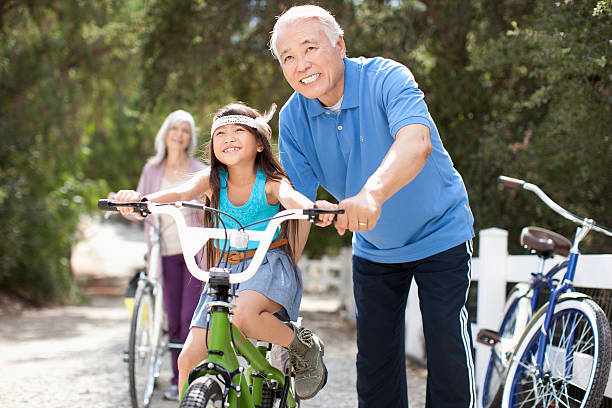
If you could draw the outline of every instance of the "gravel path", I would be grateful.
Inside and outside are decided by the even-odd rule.
[[[121,297],[93,297],[91,306],[72,306],[20,311],[14,316],[0,315],[0,407],[29,407],[62,408],[72,406],[95,406],[99,408],[128,408],[127,364],[122,361],[122,353],[126,346],[128,330],[128,318]],[[332,407],[356,407],[354,356],[356,352],[353,329],[342,320],[337,313],[309,311],[303,311],[303,324],[315,330],[326,341],[326,362],[329,372],[329,383],[316,397],[301,404],[305,408]],[[408,367],[411,408],[423,408],[425,370]],[[161,390],[168,386],[170,376],[168,364],[164,364],[158,389],[154,396],[152,407],[176,407],[175,403],[164,401],[161,397]]]
[[[89,306],[71,306],[21,310],[0,307],[0,407],[12,408],[23,407],[58,408],[77,406],[94,406],[98,408],[129,408],[127,365],[123,360],[123,352],[126,348],[129,329],[128,313],[119,294],[124,289],[116,283],[126,284],[129,275],[142,261],[142,232],[139,227],[128,227],[124,224],[106,223],[102,226],[89,222],[83,232],[85,239],[73,252],[73,268],[79,278],[98,282]],[[327,386],[314,398],[303,402],[302,408],[351,408],[357,406],[354,359],[356,354],[355,335],[353,327],[346,323],[335,310],[337,305],[334,299],[305,294],[302,304],[303,325],[314,330],[325,342],[325,359],[329,374]],[[410,408],[423,408],[425,397],[425,369],[407,366]],[[152,408],[175,408],[178,404],[161,399],[161,393],[169,386],[170,364],[166,356],[157,389],[153,397]],[[114,254],[115,259],[109,260],[99,253],[101,247],[105,254]],[[101,293],[116,296],[100,296]]]

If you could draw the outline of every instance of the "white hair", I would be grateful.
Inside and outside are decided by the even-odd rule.
[[[302,6],[294,6],[278,17],[272,32],[269,46],[272,53],[276,59],[280,61],[280,57],[277,48],[277,44],[279,33],[282,29],[290,24],[294,24],[299,21],[313,19],[318,20],[323,30],[333,46],[336,46],[339,38],[344,34],[343,30],[335,19],[327,10],[315,5],[304,5]]]
[[[152,164],[159,164],[167,157],[167,150],[165,140],[167,134],[171,127],[177,124],[186,123],[190,124],[190,142],[186,150],[187,155],[190,157],[194,154],[197,144],[197,131],[194,119],[191,114],[183,110],[178,110],[173,112],[165,119],[156,136],[155,143],[156,154],[149,158],[148,162]]]

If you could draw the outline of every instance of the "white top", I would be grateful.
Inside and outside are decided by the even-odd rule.
[[[340,109],[343,99],[343,95],[338,102],[332,106],[326,106],[325,108],[330,110],[334,112],[334,113],[338,113]]]

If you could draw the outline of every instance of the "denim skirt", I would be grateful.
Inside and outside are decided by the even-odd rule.
[[[260,267],[252,278],[232,288],[238,295],[244,290],[253,290],[263,295],[284,307],[292,321],[297,321],[303,291],[301,273],[297,268],[297,277],[290,258],[282,248],[275,248],[268,251]],[[207,328],[208,307],[207,303],[213,299],[208,295],[209,285],[207,284],[200,298],[192,319],[190,327],[195,327]],[[238,273],[247,268],[252,259],[247,259],[245,263],[229,264],[226,260],[222,260],[220,266],[230,268],[232,273]]]

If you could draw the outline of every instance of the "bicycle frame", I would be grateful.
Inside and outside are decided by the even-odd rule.
[[[563,294],[569,292],[576,292],[573,284],[573,280],[575,276],[578,259],[580,254],[578,248],[579,244],[589,232],[593,224],[593,220],[586,220],[585,225],[577,228],[574,240],[567,263],[567,269],[563,279],[557,287],[552,290],[549,299],[547,307],[545,320],[543,328],[540,334],[537,357],[537,366],[541,371],[543,368],[544,358],[548,341],[548,332],[550,328],[553,312],[559,298]],[[571,361],[569,358],[565,361]],[[568,363],[566,363],[566,371]]]
[[[540,258],[538,265],[537,272],[533,274],[530,283],[529,290],[524,293],[521,297],[526,297],[530,296],[530,314],[526,322],[528,323],[538,309],[538,303],[540,295],[545,285],[553,293],[555,288],[554,281],[554,276],[560,271],[568,267],[568,260],[565,260],[553,266],[544,274],[544,266],[545,262],[544,258]],[[494,353],[494,357],[504,365],[506,365],[502,356],[498,353]]]
[[[226,394],[223,399],[232,406],[236,406],[253,408],[261,403],[263,385],[263,381],[277,381],[284,390],[289,406],[294,408],[296,404],[293,394],[289,393],[287,387],[289,378],[268,362],[265,356],[265,349],[260,349],[253,345],[231,322],[229,295],[229,270],[221,269],[214,281],[209,281],[212,293],[217,300],[209,303],[211,317],[210,334],[208,350],[209,356],[192,371],[187,382],[183,386],[182,395],[184,395],[190,383],[200,376],[209,375],[220,376],[226,387]],[[240,366],[236,352],[243,356],[258,375],[254,378],[252,373],[245,373],[244,368]],[[253,388],[252,392],[248,392],[250,384]],[[216,272],[211,269],[211,273]]]
[[[533,275],[530,287],[532,293],[531,302],[531,314],[535,313],[538,307],[538,302],[541,290],[542,290],[545,282],[552,293],[555,287],[554,282],[554,275],[568,266],[568,260],[564,260],[564,261],[555,265],[544,274],[543,271],[544,263],[544,259],[539,259],[538,272]]]

